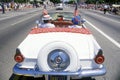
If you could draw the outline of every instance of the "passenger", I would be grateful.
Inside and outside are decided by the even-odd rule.
[[[57,19],[59,21],[63,21],[64,20],[63,15],[59,15]]]
[[[79,25],[80,23],[80,19],[81,19],[79,15],[78,15],[73,18],[72,19],[72,23],[75,25]]]
[[[81,25],[81,18],[78,14],[78,16],[76,16],[73,18],[72,18],[71,22],[72,20],[73,25],[69,26],[69,28],[81,28],[80,23]]]
[[[72,21],[73,25],[71,26],[68,27],[70,28],[81,28],[82,27],[81,24],[83,20],[82,21],[80,14],[79,16],[78,4],[76,2],[76,6],[74,12],[74,16],[71,21]]]
[[[39,26],[42,28],[54,28],[55,26],[55,25],[51,23],[51,19],[53,19],[49,16],[51,15],[44,15],[42,19],[43,22],[44,23]]]

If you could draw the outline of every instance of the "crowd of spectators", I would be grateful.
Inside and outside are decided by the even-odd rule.
[[[106,9],[106,13],[107,12],[111,14],[120,14],[120,6],[116,7],[112,5],[104,4],[80,4],[79,7],[85,9],[91,9],[103,11]]]
[[[0,10],[3,14],[4,13],[8,11],[15,11],[27,9],[32,8],[44,7],[44,4],[36,3],[37,4],[24,3],[17,3],[13,2],[5,3],[0,2]]]
[[[25,3],[14,3],[10,2],[12,3],[4,3],[4,7],[6,11],[8,11],[15,10],[15,11],[20,9],[31,8],[38,7],[42,7],[42,5],[41,4],[33,5],[35,4]],[[3,5],[2,2],[1,5]]]

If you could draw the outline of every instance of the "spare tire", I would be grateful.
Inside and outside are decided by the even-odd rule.
[[[69,66],[63,71],[69,71],[73,72],[78,70],[79,67],[78,62],[79,62],[77,54],[74,48],[70,45],[64,42],[52,42],[48,44],[43,47],[39,52],[37,60],[37,64],[39,68],[41,71],[46,71],[44,72],[49,71],[53,70],[53,68],[52,70],[48,64],[48,60],[47,62],[48,59],[48,55],[51,54],[49,53],[57,49],[60,49],[66,52],[70,59],[70,63]]]

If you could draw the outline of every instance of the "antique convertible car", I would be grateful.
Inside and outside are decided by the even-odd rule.
[[[18,75],[29,76],[37,77],[41,77],[41,80],[66,80],[81,79],[86,77],[101,76],[105,74],[106,72],[106,70],[103,64],[105,58],[104,57],[103,52],[101,48],[95,39],[90,31],[86,28],[84,24],[80,24],[81,28],[68,28],[68,26],[73,25],[71,22],[71,18],[73,17],[73,13],[67,12],[59,12],[54,13],[50,13],[50,14],[53,19],[52,18],[52,23],[57,27],[53,28],[42,28],[36,27],[32,28],[30,32],[23,42],[17,47],[15,56],[14,57],[15,61],[17,62],[13,69],[13,73]],[[62,21],[58,21],[56,17],[60,15],[62,15],[64,16],[64,20]]]

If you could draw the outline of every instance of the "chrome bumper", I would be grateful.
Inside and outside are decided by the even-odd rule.
[[[32,76],[45,75],[64,75],[69,76],[67,75],[72,76],[86,77],[99,76],[106,74],[106,69],[103,65],[100,69],[88,70],[79,70],[76,72],[66,72],[68,71],[64,72],[66,71],[62,72],[54,72],[56,71],[45,72],[41,71],[36,68],[37,69],[23,69],[19,68],[19,64],[16,64],[13,69],[13,73],[16,74],[22,75],[26,75],[29,76],[27,75]]]

